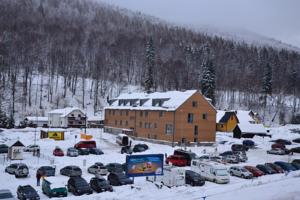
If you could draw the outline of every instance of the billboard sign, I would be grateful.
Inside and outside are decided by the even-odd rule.
[[[164,155],[162,154],[145,154],[143,155],[127,155],[126,158],[126,175],[129,177],[150,176],[156,176],[163,175],[163,163]]]
[[[56,140],[64,140],[64,132],[55,132],[49,131],[48,134],[48,138],[50,138]]]

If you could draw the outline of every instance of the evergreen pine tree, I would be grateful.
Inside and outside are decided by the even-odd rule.
[[[153,78],[153,70],[155,63],[155,51],[153,43],[153,39],[151,37],[146,46],[146,62],[147,68],[146,75],[144,83],[144,87],[146,92],[151,92],[151,91],[153,88],[154,83]]]
[[[200,80],[202,94],[207,97],[211,99],[213,104],[215,103],[215,73],[212,61],[209,59],[208,59],[203,63],[202,67],[203,71],[201,82]]]
[[[9,119],[7,117],[6,113],[0,109],[0,128],[7,128],[8,126]]]
[[[264,96],[268,95],[272,95],[272,68],[270,64],[268,63],[267,63],[264,70],[263,79],[263,85],[262,92],[266,95]]]

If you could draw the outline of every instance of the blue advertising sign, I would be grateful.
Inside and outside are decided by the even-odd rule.
[[[127,155],[126,158],[126,175],[129,177],[150,176],[156,176],[163,175],[163,163],[164,155],[162,154],[145,154],[143,155]]]

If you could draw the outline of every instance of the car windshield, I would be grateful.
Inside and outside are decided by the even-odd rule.
[[[98,180],[98,184],[102,186],[108,185],[107,184],[106,180],[100,179],[102,180]]]
[[[247,172],[247,170],[243,168],[241,168],[242,173],[243,172]]]
[[[81,180],[80,181],[76,181],[75,184],[77,187],[86,187],[87,185],[87,183],[85,181]]]
[[[216,169],[218,170],[214,170],[216,171],[216,175],[219,176],[227,176],[228,174],[227,170],[225,169]]]
[[[0,195],[0,199],[4,199],[13,198],[12,194],[10,193],[1,193]]]
[[[25,166],[19,166],[19,169],[27,169],[27,167]]]
[[[73,168],[74,171],[81,171],[81,169],[79,168]]]

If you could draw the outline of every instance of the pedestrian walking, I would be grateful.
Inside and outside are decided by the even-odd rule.
[[[37,184],[37,186],[40,186],[40,180],[42,176],[38,171],[36,174]]]

